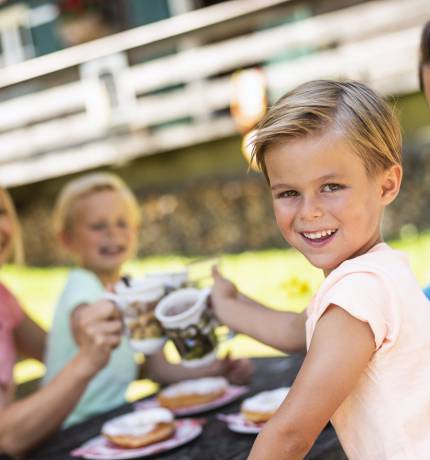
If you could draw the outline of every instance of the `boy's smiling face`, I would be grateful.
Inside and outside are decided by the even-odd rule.
[[[319,135],[309,136],[277,144],[269,147],[265,155],[265,162],[272,192],[273,204],[278,227],[288,243],[297,249],[315,266],[324,270],[326,275],[345,260],[364,253],[381,240],[380,226],[384,207],[394,199],[398,192],[401,179],[401,167],[396,165],[383,172],[370,177],[366,171],[363,162],[352,150],[348,142],[339,134],[332,130]]]
[[[104,282],[115,282],[119,276],[122,264],[132,257],[135,250],[137,238],[137,226],[133,221],[130,208],[126,200],[120,192],[112,190],[102,190],[93,192],[76,200],[71,210],[71,228],[67,230],[63,236],[63,240],[66,246],[77,259],[82,266],[94,272]]]

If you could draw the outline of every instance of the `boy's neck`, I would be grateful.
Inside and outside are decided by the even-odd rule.
[[[119,281],[120,277],[119,272],[114,275],[112,274],[106,274],[96,273],[96,275],[99,279],[103,285],[103,286],[107,287],[114,284]]]
[[[85,269],[94,273],[103,285],[105,287],[107,287],[114,284],[119,281],[120,277],[120,268],[117,269],[119,270],[109,271],[104,271],[94,270],[93,268],[87,267],[84,266]]]
[[[368,242],[368,244],[363,247],[358,251],[354,253],[349,257],[345,260],[350,260],[367,253],[368,252],[375,246],[378,244],[382,243],[383,241],[382,235],[378,234],[372,239]],[[325,270],[323,271],[325,279],[333,270],[335,270],[337,267],[330,270]]]

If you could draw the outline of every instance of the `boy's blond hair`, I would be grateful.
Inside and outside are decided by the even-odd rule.
[[[107,190],[118,191],[123,195],[130,209],[133,224],[140,225],[140,215],[139,206],[136,198],[124,181],[116,175],[109,173],[101,172],[99,173],[93,173],[84,175],[72,180],[63,187],[54,207],[53,219],[54,223],[54,228],[57,235],[69,230],[72,226],[73,222],[73,206],[77,200],[96,192]]]
[[[13,248],[13,259],[16,264],[24,264],[24,253],[22,235],[21,227],[18,219],[15,207],[8,191],[0,186],[0,193],[3,199],[7,214],[8,214],[12,222],[13,232],[12,240]]]
[[[332,129],[344,135],[353,150],[362,160],[368,174],[372,175],[395,164],[401,164],[401,133],[398,121],[389,105],[373,91],[361,82],[349,81],[316,80],[302,84],[282,97],[269,110],[258,126],[253,143],[253,154],[258,165],[268,179],[265,161],[265,154],[269,147],[295,139],[321,134]]]

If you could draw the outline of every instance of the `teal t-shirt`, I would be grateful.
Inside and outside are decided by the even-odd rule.
[[[52,326],[48,338],[45,357],[46,373],[43,380],[43,385],[54,378],[57,374],[71,359],[77,353],[78,349],[70,329],[69,318],[75,307],[83,303],[92,303],[100,299],[105,290],[99,279],[92,272],[82,269],[75,269],[70,272],[64,289],[57,303]],[[128,386],[137,376],[138,366],[135,362],[133,353],[128,344],[127,340],[123,337],[121,344],[113,351],[108,365],[99,372],[92,380],[75,408],[64,422],[65,427],[79,422],[93,415],[110,410],[125,403],[125,393]]]

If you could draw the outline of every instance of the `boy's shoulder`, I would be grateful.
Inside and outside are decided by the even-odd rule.
[[[392,248],[385,243],[379,243],[366,253],[356,257],[347,260],[342,263],[326,277],[319,289],[319,294],[326,293],[339,285],[354,287],[354,290],[360,289],[358,286],[380,290],[383,288],[398,289],[400,285],[420,289],[417,281],[411,269],[408,258],[404,253]]]
[[[92,271],[79,267],[77,267],[70,270],[67,277],[66,286],[70,285],[81,284],[89,284],[96,285],[102,287],[102,284],[96,275]]]
[[[359,256],[346,260],[335,269],[332,273],[335,274],[343,274],[357,272],[380,272],[387,273],[406,270],[409,270],[409,263],[407,255],[400,251],[392,248],[387,243],[378,243],[367,252]]]
[[[67,311],[80,303],[90,303],[98,300],[104,291],[103,285],[96,275],[91,271],[80,268],[74,268],[69,273],[64,287],[57,302],[57,310]]]

